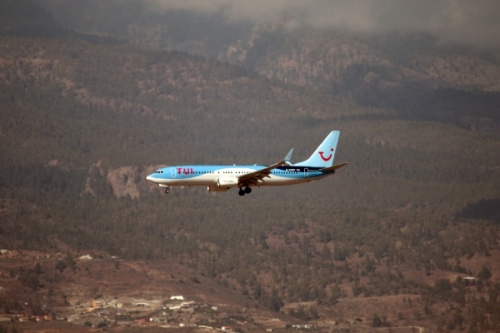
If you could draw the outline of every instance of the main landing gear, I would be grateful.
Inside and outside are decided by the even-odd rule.
[[[243,187],[240,187],[238,194],[241,196],[245,195],[246,194],[250,194],[252,190],[251,187],[247,186]]]

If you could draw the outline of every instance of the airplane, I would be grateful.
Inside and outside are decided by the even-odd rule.
[[[283,160],[268,166],[262,165],[190,165],[168,166],[159,169],[147,176],[147,180],[165,188],[165,193],[170,193],[170,186],[206,186],[209,192],[224,192],[234,187],[239,188],[238,195],[243,196],[252,192],[252,187],[293,185],[318,180],[335,173],[336,170],[348,164],[348,162],[333,165],[334,157],[339,137],[341,131],[332,131],[328,135],[307,160],[294,164],[290,162],[293,152],[293,147]]]

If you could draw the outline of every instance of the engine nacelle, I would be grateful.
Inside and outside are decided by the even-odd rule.
[[[217,185],[220,187],[234,187],[238,186],[239,181],[238,178],[232,177],[220,177],[217,182]]]
[[[221,187],[213,185],[211,186],[207,186],[207,191],[210,192],[225,192],[229,190],[231,188],[227,187]]]

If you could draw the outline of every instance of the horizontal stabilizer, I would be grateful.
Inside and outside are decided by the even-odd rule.
[[[325,173],[329,172],[334,171],[344,166],[349,164],[348,162],[344,162],[344,163],[339,164],[329,167],[321,169],[319,170]]]

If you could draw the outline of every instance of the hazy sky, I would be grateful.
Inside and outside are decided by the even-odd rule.
[[[354,31],[373,32],[400,31],[405,32],[418,31],[429,32],[438,36],[444,41],[459,42],[484,46],[500,47],[500,0],[147,0],[159,4],[166,9],[184,9],[210,13],[222,11],[227,18],[234,20],[248,19],[264,22],[278,19],[287,23],[290,27],[305,23],[320,27],[332,27]]]

